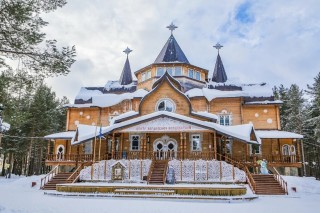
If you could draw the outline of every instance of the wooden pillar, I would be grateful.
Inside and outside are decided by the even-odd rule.
[[[49,138],[48,142],[47,151],[47,155],[51,154],[50,153],[50,146],[51,140]],[[0,135],[0,137],[1,137],[1,136]],[[1,145],[1,144],[0,143],[0,145]],[[48,156],[47,157],[48,159]]]
[[[185,132],[184,134],[184,152],[183,150],[184,155],[183,153],[184,159],[187,157],[187,137]]]
[[[120,138],[120,149],[119,149],[122,156],[123,150],[123,146],[124,148],[123,142],[124,144],[124,138],[123,133],[121,133]]]
[[[300,148],[300,143],[299,142],[301,141],[296,139],[296,143],[297,157],[298,157],[297,160],[296,158],[297,162],[301,162],[301,154],[300,150],[301,146]]]
[[[216,136],[216,131],[214,131],[214,158],[216,161],[217,157],[217,143],[216,139],[217,135]]]
[[[180,143],[179,152],[179,156],[180,160],[183,159],[183,134],[184,133],[180,132]]]
[[[275,106],[276,110],[275,108],[276,112],[277,124],[277,129],[280,130],[281,129],[280,118],[279,110],[279,106]]]
[[[280,141],[281,140],[277,139],[279,152],[280,160],[279,158],[280,162],[282,162],[282,152],[281,148]]]
[[[113,160],[115,156],[115,133],[113,133],[112,138],[112,143],[111,148],[112,156],[111,154]]]

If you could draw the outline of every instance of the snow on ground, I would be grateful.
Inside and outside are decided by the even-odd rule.
[[[10,212],[29,213],[42,213],[75,212],[79,213],[86,212],[110,212],[114,213],[121,212],[136,213],[134,212],[145,213],[156,213],[163,212],[168,213],[173,212],[177,213],[200,212],[248,213],[252,212],[267,213],[273,212],[276,213],[280,212],[285,213],[317,212],[320,199],[320,181],[317,181],[313,178],[284,177],[288,182],[289,196],[261,196],[257,199],[252,201],[225,203],[224,202],[183,200],[166,200],[113,198],[90,198],[60,197],[44,195],[43,191],[39,190],[39,183],[42,176],[20,177],[14,176],[10,179],[6,179],[0,176],[0,213]],[[37,181],[37,186],[31,189],[31,182]],[[296,187],[297,193],[291,190],[292,187]]]

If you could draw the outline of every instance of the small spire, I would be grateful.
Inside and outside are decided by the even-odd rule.
[[[119,81],[120,85],[127,85],[132,83],[132,77],[130,65],[129,61],[128,56],[132,50],[127,47],[123,52],[124,52],[127,56],[124,67],[123,68]]]
[[[171,36],[173,32],[176,28],[179,28],[173,24],[173,21],[169,26],[165,27],[168,28],[171,32]]]
[[[127,55],[127,58],[130,53],[131,52],[133,51],[131,49],[127,47],[123,52]]]
[[[223,47],[219,42],[214,46],[212,46],[218,50],[218,54],[219,54],[219,50]]]

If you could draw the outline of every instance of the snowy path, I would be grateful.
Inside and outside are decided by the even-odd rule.
[[[110,198],[74,198],[64,197],[46,196],[39,189],[39,176],[23,178],[15,177],[11,179],[6,179],[0,178],[0,212],[39,213],[75,212],[79,213],[86,212],[110,212],[115,213],[119,212],[142,213],[151,213],[165,212],[186,213],[215,212],[220,211],[226,213],[248,213],[252,212],[267,213],[290,212],[290,213],[313,212],[317,209],[320,201],[320,182],[310,178],[306,178],[286,177],[289,183],[289,189],[292,185],[297,187],[297,192],[288,196],[263,196],[256,200],[248,202],[223,203],[208,201],[157,200],[147,199],[132,199]],[[37,188],[31,188],[31,181],[38,181]]]

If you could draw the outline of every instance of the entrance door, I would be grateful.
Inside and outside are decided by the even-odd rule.
[[[176,140],[165,135],[166,136],[162,136],[162,137],[155,140],[153,145],[154,155],[157,160],[162,160],[175,158],[176,156],[177,148],[177,144]]]

